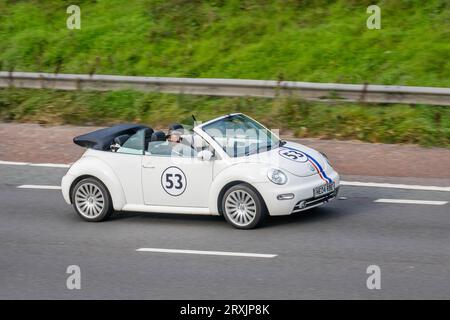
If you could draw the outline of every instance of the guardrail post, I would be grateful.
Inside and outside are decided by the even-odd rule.
[[[368,85],[368,83],[366,82],[364,82],[363,87],[362,89],[360,98],[360,102],[365,102],[366,96]]]

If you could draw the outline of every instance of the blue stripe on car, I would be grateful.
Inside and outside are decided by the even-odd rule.
[[[331,180],[326,174],[322,167],[318,161],[308,154],[306,152],[289,147],[283,146],[285,148],[295,151],[304,153],[304,154],[316,164],[319,169],[321,174],[323,174],[324,178],[330,183],[332,182],[332,178]]]

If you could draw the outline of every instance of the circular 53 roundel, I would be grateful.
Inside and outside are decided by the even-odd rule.
[[[302,152],[297,150],[291,149],[281,149],[279,152],[280,155],[283,156],[283,157],[296,162],[301,162],[303,163],[307,161],[308,159],[306,155]]]
[[[177,167],[169,167],[165,169],[161,176],[161,184],[164,190],[170,195],[174,196],[178,196],[182,194],[186,189],[187,183],[186,177],[182,170]]]

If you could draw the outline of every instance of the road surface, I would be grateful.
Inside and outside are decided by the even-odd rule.
[[[67,169],[63,168],[0,164],[0,299],[350,299],[450,299],[450,192],[414,190],[391,188],[342,186],[339,200],[302,214],[283,217],[270,217],[264,227],[248,231],[234,229],[219,217],[140,213],[120,213],[107,222],[91,223],[82,221],[63,200],[59,190],[16,188],[22,185],[42,185],[57,186]],[[69,290],[66,286],[68,265],[78,265],[81,271],[81,290]],[[367,268],[372,265],[379,266],[381,271],[381,289],[369,290],[366,285]],[[243,256],[166,252],[168,249],[243,253]],[[390,203],[380,199],[423,200],[432,202],[418,203]],[[141,248],[157,248],[164,252],[136,251]],[[274,256],[268,257],[245,256],[246,252]]]

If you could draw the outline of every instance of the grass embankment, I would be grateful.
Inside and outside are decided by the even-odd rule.
[[[397,143],[411,143],[432,146],[450,147],[450,107],[411,106],[403,105],[365,105],[357,104],[329,105],[321,103],[311,103],[296,99],[226,98],[150,93],[131,91],[99,92],[79,92],[44,90],[0,89],[0,121],[36,122],[46,124],[106,125],[125,121],[146,123],[152,126],[164,126],[171,122],[176,122],[192,114],[196,115],[197,119],[205,121],[217,116],[232,112],[243,112],[254,117],[271,128],[289,130],[299,137],[313,137],[347,139],[355,139],[372,142]]]
[[[116,0],[100,1],[92,0],[74,1],[46,0],[10,1],[0,0],[0,63],[3,70],[60,72],[160,76],[271,79],[299,81],[409,85],[450,87],[450,2],[446,0],[403,0],[389,1],[357,0],[315,0],[309,1],[287,0],[217,0],[213,1],[157,0],[128,1]],[[81,30],[67,30],[66,25],[66,9],[69,4],[78,4],[81,9]],[[375,3],[381,7],[381,30],[368,30],[366,26],[367,7]]]
[[[373,0],[316,0],[310,1],[244,0],[187,1],[181,0],[105,1],[87,0],[71,2],[52,0],[0,1],[0,70],[163,76],[272,79],[324,82],[390,84],[450,87],[450,2],[446,0],[418,0],[376,1],[382,11],[382,30],[366,29],[367,7]],[[243,111],[255,117],[271,127],[291,130],[299,136],[335,138],[394,143],[403,142],[450,147],[450,108],[396,105],[392,106],[345,104],[337,106],[307,103],[298,100],[200,97],[159,94],[146,94],[130,91],[102,93],[96,92],[63,92],[47,90],[9,90],[0,90],[0,120],[38,122],[52,124],[62,123],[81,124],[107,124],[125,120],[164,124],[192,113],[203,119],[234,111]],[[81,8],[81,30],[67,30],[66,25],[68,4],[78,4]]]

